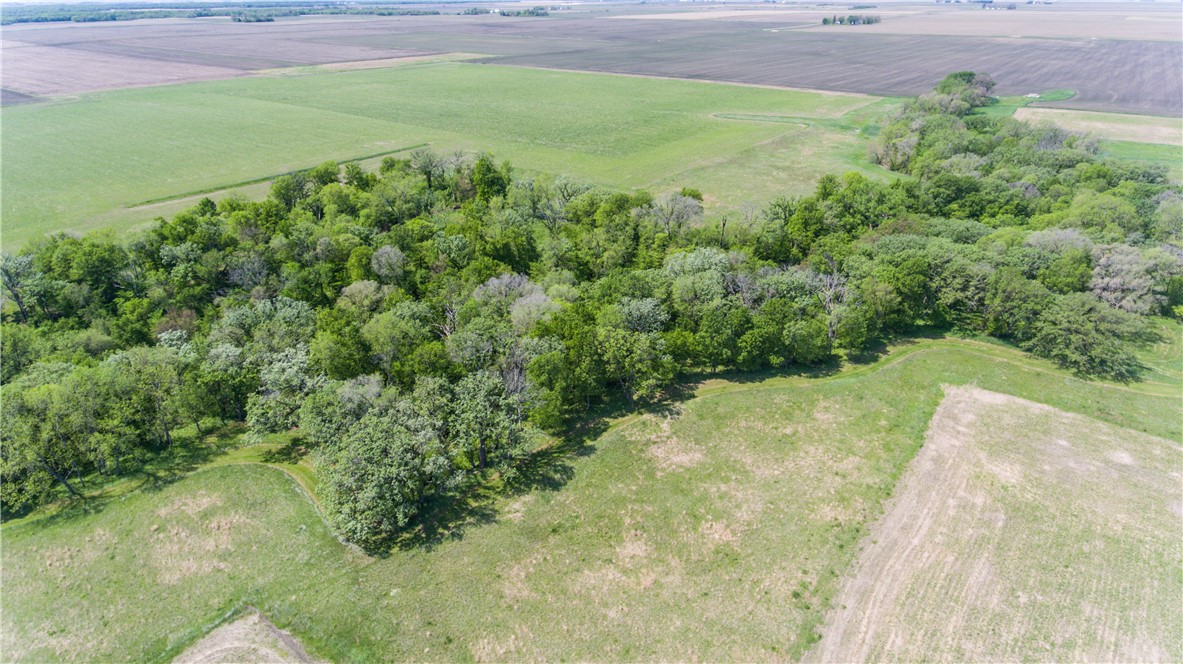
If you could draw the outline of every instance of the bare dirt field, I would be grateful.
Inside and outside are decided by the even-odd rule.
[[[1010,12],[900,4],[872,10],[885,18],[879,26],[818,26],[830,9],[770,9],[765,5],[709,11],[609,10],[603,14],[558,11],[544,18],[451,15],[390,17],[338,16],[301,17],[254,25],[207,19],[152,20],[96,24],[31,24],[6,26],[2,40],[3,88],[31,94],[72,94],[83,91],[242,75],[249,72],[334,63],[380,62],[445,53],[485,54],[489,63],[650,75],[897,96],[924,93],[951,70],[966,69],[990,72],[999,82],[999,94],[1009,95],[1068,88],[1078,95],[1057,107],[1170,115],[1183,113],[1183,49],[1178,8],[1097,4],[1096,8],[1027,7]]]
[[[4,88],[29,95],[64,95],[103,89],[135,87],[224,78],[241,75],[241,71],[228,68],[145,59],[120,55],[86,52],[75,49],[30,45],[13,48],[4,48],[0,53]]]
[[[872,528],[855,567],[836,598],[820,642],[809,658],[816,661],[1179,661],[1183,656],[1183,582],[1178,574],[1183,556],[1183,449],[1178,444],[1021,399],[974,388],[950,388],[931,421],[924,446],[903,477],[881,520]]]
[[[1117,114],[1044,108],[1024,107],[1016,110],[1013,117],[1027,121],[1050,121],[1068,130],[1086,132],[1100,138],[1167,145],[1183,147],[1183,119],[1142,115]]]
[[[1067,38],[1178,41],[1183,33],[1183,15],[1177,5],[1146,5],[1104,6],[1081,8],[1080,3],[1073,6],[1028,6],[1019,2],[1017,10],[985,10],[962,5],[944,5],[907,13],[893,14],[877,9],[865,11],[883,16],[882,23],[859,26],[813,26],[810,31],[825,31],[856,30],[860,33],[934,35],[984,37]]]
[[[249,662],[264,662],[278,664],[305,664],[319,661],[308,655],[298,641],[288,633],[277,628],[257,611],[252,611],[248,615],[218,627],[187,649],[173,660],[174,664],[245,664]]]
[[[1166,42],[1103,40],[1055,40],[861,34],[854,30],[824,32],[783,30],[778,32],[762,31],[740,38],[724,34],[642,43],[625,43],[606,48],[505,57],[489,61],[495,63],[643,74],[868,93],[888,96],[924,94],[948,72],[967,69],[991,73],[999,83],[998,94],[1011,95],[1071,88],[1078,95],[1058,106],[1098,110],[1167,114],[1183,113],[1183,62],[1178,44]]]

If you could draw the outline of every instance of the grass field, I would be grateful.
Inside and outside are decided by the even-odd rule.
[[[878,361],[825,375],[706,380],[694,388],[694,396],[653,412],[614,420],[606,431],[547,451],[549,473],[524,492],[481,491],[472,496],[461,518],[442,505],[432,523],[385,557],[369,558],[336,543],[291,475],[257,464],[223,464],[97,504],[91,514],[77,509],[5,524],[2,575],[7,601],[0,630],[6,660],[142,660],[170,657],[248,604],[300,638],[313,655],[332,659],[501,660],[509,659],[798,660],[810,649],[863,539],[918,449],[947,386],[969,385],[1040,402],[1110,424],[1178,442],[1179,343],[1174,338],[1147,352],[1162,380],[1126,386],[1078,380],[1009,348],[972,341],[936,339],[896,346]],[[1155,575],[1172,562],[1144,562]]]
[[[440,62],[379,69],[243,79],[96,93],[69,102],[15,106],[3,110],[4,247],[15,246],[47,231],[126,226],[169,210],[126,210],[138,203],[224,187],[316,165],[326,159],[347,160],[428,143],[437,150],[487,150],[523,169],[550,172],[613,187],[695,186],[723,205],[811,189],[820,165],[836,171],[863,162],[866,148],[856,134],[816,125],[807,129],[778,123],[738,122],[712,117],[716,113],[744,113],[833,118],[876,101],[866,96],[801,92],[738,86]],[[785,156],[777,177],[741,191],[712,180],[712,171],[790,135],[822,157]],[[815,164],[799,173],[793,166]]]
[[[1183,517],[1183,448],[1176,443],[1013,397],[979,389],[950,387],[930,425],[924,446],[901,482],[883,519],[870,530],[868,541],[827,622],[825,636],[811,659],[830,662],[876,661],[1178,661],[1183,655],[1183,581],[1177,572],[1183,565],[1180,521]]]

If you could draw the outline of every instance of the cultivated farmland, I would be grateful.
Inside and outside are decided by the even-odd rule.
[[[1179,44],[1166,42],[1130,41],[1021,40],[960,37],[851,34],[853,29],[841,32],[760,31],[745,35],[742,40],[725,34],[666,39],[658,43],[628,43],[605,48],[503,57],[492,62],[765,84],[892,95],[915,95],[928,91],[946,72],[961,69],[990,72],[999,82],[999,94],[1023,94],[1065,87],[1078,92],[1074,99],[1056,105],[1086,109],[1168,114],[1183,112],[1183,83],[1173,73],[1180,71]]]
[[[1142,486],[1177,485],[1177,430],[1178,342],[1166,344],[1150,359],[1166,379],[1127,387],[1079,380],[1012,350],[970,341],[930,340],[895,348],[877,365],[851,368],[829,377],[784,376],[743,383],[717,379],[698,385],[694,399],[617,421],[606,432],[560,444],[548,454],[548,472],[523,493],[474,495],[460,520],[443,513],[386,557],[368,558],[337,544],[296,484],[279,471],[256,464],[215,466],[158,488],[91,503],[93,507],[5,525],[2,572],[5,592],[22,600],[5,608],[0,636],[7,657],[29,660],[151,659],[176,654],[236,607],[252,605],[303,641],[313,655],[333,659],[465,659],[796,660],[809,650],[863,539],[921,443],[946,385],[970,385],[1044,403],[1053,408],[1098,419],[1077,445],[1082,461],[1132,480],[1123,490],[1157,510],[1169,506],[1170,486],[1152,500]],[[1178,594],[1177,547],[1158,557],[1109,557],[1133,584],[1162,577],[1162,603]],[[1079,605],[1093,595],[1084,583],[1056,584],[1064,570],[1055,564],[1044,578],[1049,592]],[[1066,542],[1079,535],[1080,521],[1051,520],[1048,538]],[[1041,573],[1042,550],[1034,546],[1034,558],[1011,557],[1005,563],[1030,575]],[[1120,447],[1096,451],[1103,435],[1122,429]],[[1136,529],[1149,515],[1119,524],[1130,537],[1154,537]],[[1113,465],[1103,454],[1125,450],[1137,466]],[[1084,470],[1059,460],[1051,472],[1074,476]],[[1008,501],[1044,489],[1023,481]],[[1117,555],[1125,546],[1108,539],[1100,553]],[[1038,436],[1060,419],[1035,421]],[[261,459],[247,447],[232,460]],[[1171,618],[1159,616],[1151,624],[1172,628]],[[1089,572],[1082,558],[1069,571]],[[1170,438],[1153,449],[1150,436]]]
[[[871,529],[866,547],[836,602],[815,657],[819,661],[1178,661],[1182,656],[1183,583],[1177,573],[1183,563],[1183,545],[1178,536],[1183,510],[1183,448],[1172,442],[1009,396],[972,388],[949,388],[930,425],[924,447],[900,483],[883,519]]]
[[[765,5],[703,13],[610,6],[598,13],[566,9],[546,18],[512,18],[496,16],[305,17],[264,24],[237,24],[222,20],[148,21],[111,25],[25,25],[6,27],[3,52],[6,87],[18,92],[54,91],[58,93],[174,81],[191,65],[193,77],[236,76],[249,71],[310,64],[385,59],[444,52],[481,53],[492,57],[488,62],[669,76],[892,95],[919,95],[954,68],[991,72],[1000,82],[1003,95],[1070,87],[1078,92],[1066,107],[1165,114],[1183,112],[1179,12],[1150,6],[1026,7],[1012,12],[901,4],[877,10],[886,20],[874,26],[822,28],[819,21],[833,9],[770,9]],[[85,59],[90,56],[114,59],[106,67],[93,67]],[[82,78],[52,63],[69,64],[91,74]]]
[[[170,211],[159,206],[127,210],[149,201],[238,186],[242,183],[316,165],[328,158],[350,160],[430,144],[435,150],[487,150],[523,169],[545,171],[616,188],[699,186],[721,210],[809,189],[821,173],[852,168],[887,176],[886,172],[865,163],[865,144],[856,127],[834,123],[844,114],[877,102],[867,96],[814,93],[444,62],[381,69],[314,73],[96,93],[72,103],[20,106],[4,109],[4,244],[8,247],[52,230],[124,227]],[[774,122],[735,121],[712,114],[738,114],[804,117],[812,126]],[[888,109],[882,104],[857,116],[860,122]],[[755,185],[737,188],[729,184],[746,177]]]

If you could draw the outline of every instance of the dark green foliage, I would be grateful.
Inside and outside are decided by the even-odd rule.
[[[1079,292],[1057,297],[1035,322],[1031,339],[1024,345],[1030,350],[1053,360],[1062,366],[1083,374],[1107,376],[1119,380],[1131,380],[1137,377],[1141,368],[1129,345],[1142,331],[1141,321],[1134,316],[1110,307],[1091,295]]]

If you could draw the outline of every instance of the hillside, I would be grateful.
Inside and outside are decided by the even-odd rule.
[[[701,382],[689,398],[646,413],[625,417],[584,441],[549,450],[552,473],[517,493],[491,490],[474,496],[462,519],[444,505],[429,523],[387,555],[370,557],[336,543],[303,490],[281,472],[256,464],[221,466],[84,511],[14,522],[4,527],[3,583],[10,602],[3,616],[3,651],[14,660],[156,660],[178,652],[238,608],[249,604],[301,639],[313,655],[333,659],[800,659],[814,645],[826,614],[863,541],[919,449],[947,386],[973,385],[1176,442],[1183,438],[1177,427],[1178,340],[1157,349],[1158,380],[1129,386],[1083,381],[1007,348],[971,341],[936,338],[893,347],[876,363],[815,374]],[[1131,570],[1130,582],[1179,567],[1170,556]],[[1162,592],[1183,596],[1176,577]]]

